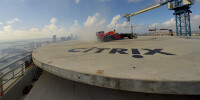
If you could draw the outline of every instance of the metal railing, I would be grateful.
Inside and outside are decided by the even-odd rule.
[[[3,55],[2,50],[0,50],[0,56]]]
[[[22,64],[20,64],[16,67],[5,73],[1,76],[0,77],[0,96],[2,96],[7,89],[11,86],[13,86],[11,85],[17,81],[17,79],[18,79],[23,76],[24,76],[25,71],[25,67],[24,63]]]

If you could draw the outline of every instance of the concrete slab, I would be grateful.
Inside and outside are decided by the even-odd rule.
[[[200,39],[191,39],[175,37],[147,37],[143,36],[136,39],[129,40],[129,39],[106,42],[92,41],[94,42],[84,41],[74,41],[57,43],[46,46],[38,49],[33,52],[33,59],[35,64],[47,71],[54,74],[67,79],[101,87],[130,91],[139,92],[149,93],[170,94],[177,94],[196,95],[200,94]]]
[[[66,79],[52,74],[47,72],[44,72],[39,79],[35,84],[30,92],[26,97],[24,100],[199,100],[200,96],[176,95],[156,94],[143,93],[133,92],[124,91],[105,88],[89,85],[78,82],[71,81]]]

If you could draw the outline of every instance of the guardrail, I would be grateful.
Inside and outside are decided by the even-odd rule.
[[[2,96],[5,92],[6,91],[21,77],[23,77],[25,73],[29,68],[25,69],[25,64],[23,63],[21,64],[20,64],[16,67],[5,73],[1,76],[0,77],[0,96]],[[33,64],[31,63],[29,66],[30,66]]]
[[[0,71],[5,70],[7,68],[12,68],[16,66],[16,63],[21,61],[24,62],[27,60],[27,56],[28,57],[32,58],[32,56],[31,52],[28,52],[21,55],[24,57],[17,58],[19,59],[15,58],[17,60],[12,61],[9,65],[4,66],[0,68]],[[3,61],[1,60],[0,60],[1,63]]]
[[[0,50],[0,56],[3,55],[2,52],[2,50]]]

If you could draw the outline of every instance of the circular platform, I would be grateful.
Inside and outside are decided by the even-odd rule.
[[[136,39],[130,39],[118,40],[109,42],[89,41],[73,41],[63,42],[51,44],[47,46],[39,48],[33,52],[33,59],[35,64],[47,71],[54,74],[67,79],[101,87],[109,88],[128,91],[141,92],[148,93],[171,94],[200,95],[200,39],[190,39],[175,37],[143,37],[139,37]]]

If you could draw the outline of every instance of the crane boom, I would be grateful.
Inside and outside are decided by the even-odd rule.
[[[168,3],[169,2],[175,1],[173,0],[166,0],[166,1],[156,5],[152,6],[151,7],[140,10],[140,11],[129,14],[124,14],[124,17],[128,18],[128,21],[130,21],[130,17],[133,16],[137,15],[141,13],[147,12],[148,11],[162,6]]]
[[[163,2],[161,2],[161,0],[159,1],[162,3],[157,4],[157,1],[159,0],[154,0],[153,3],[150,3],[146,5],[149,7],[146,7],[141,10],[140,11],[129,14],[125,14],[122,16],[126,17],[128,22],[130,21],[130,17],[133,16],[140,14],[144,12],[146,12],[153,9],[160,7],[166,4],[168,4],[168,9],[170,10],[174,10],[174,13],[173,14],[175,15],[176,23],[176,30],[177,36],[191,36],[191,28],[190,17],[190,13],[193,13],[190,11],[190,7],[194,2],[194,0],[163,0]],[[150,4],[150,8],[149,6]]]
[[[156,4],[158,5],[155,5],[151,7],[144,9],[134,13],[132,13],[125,17],[129,17],[140,14],[141,13],[154,9],[162,6],[161,4]]]

